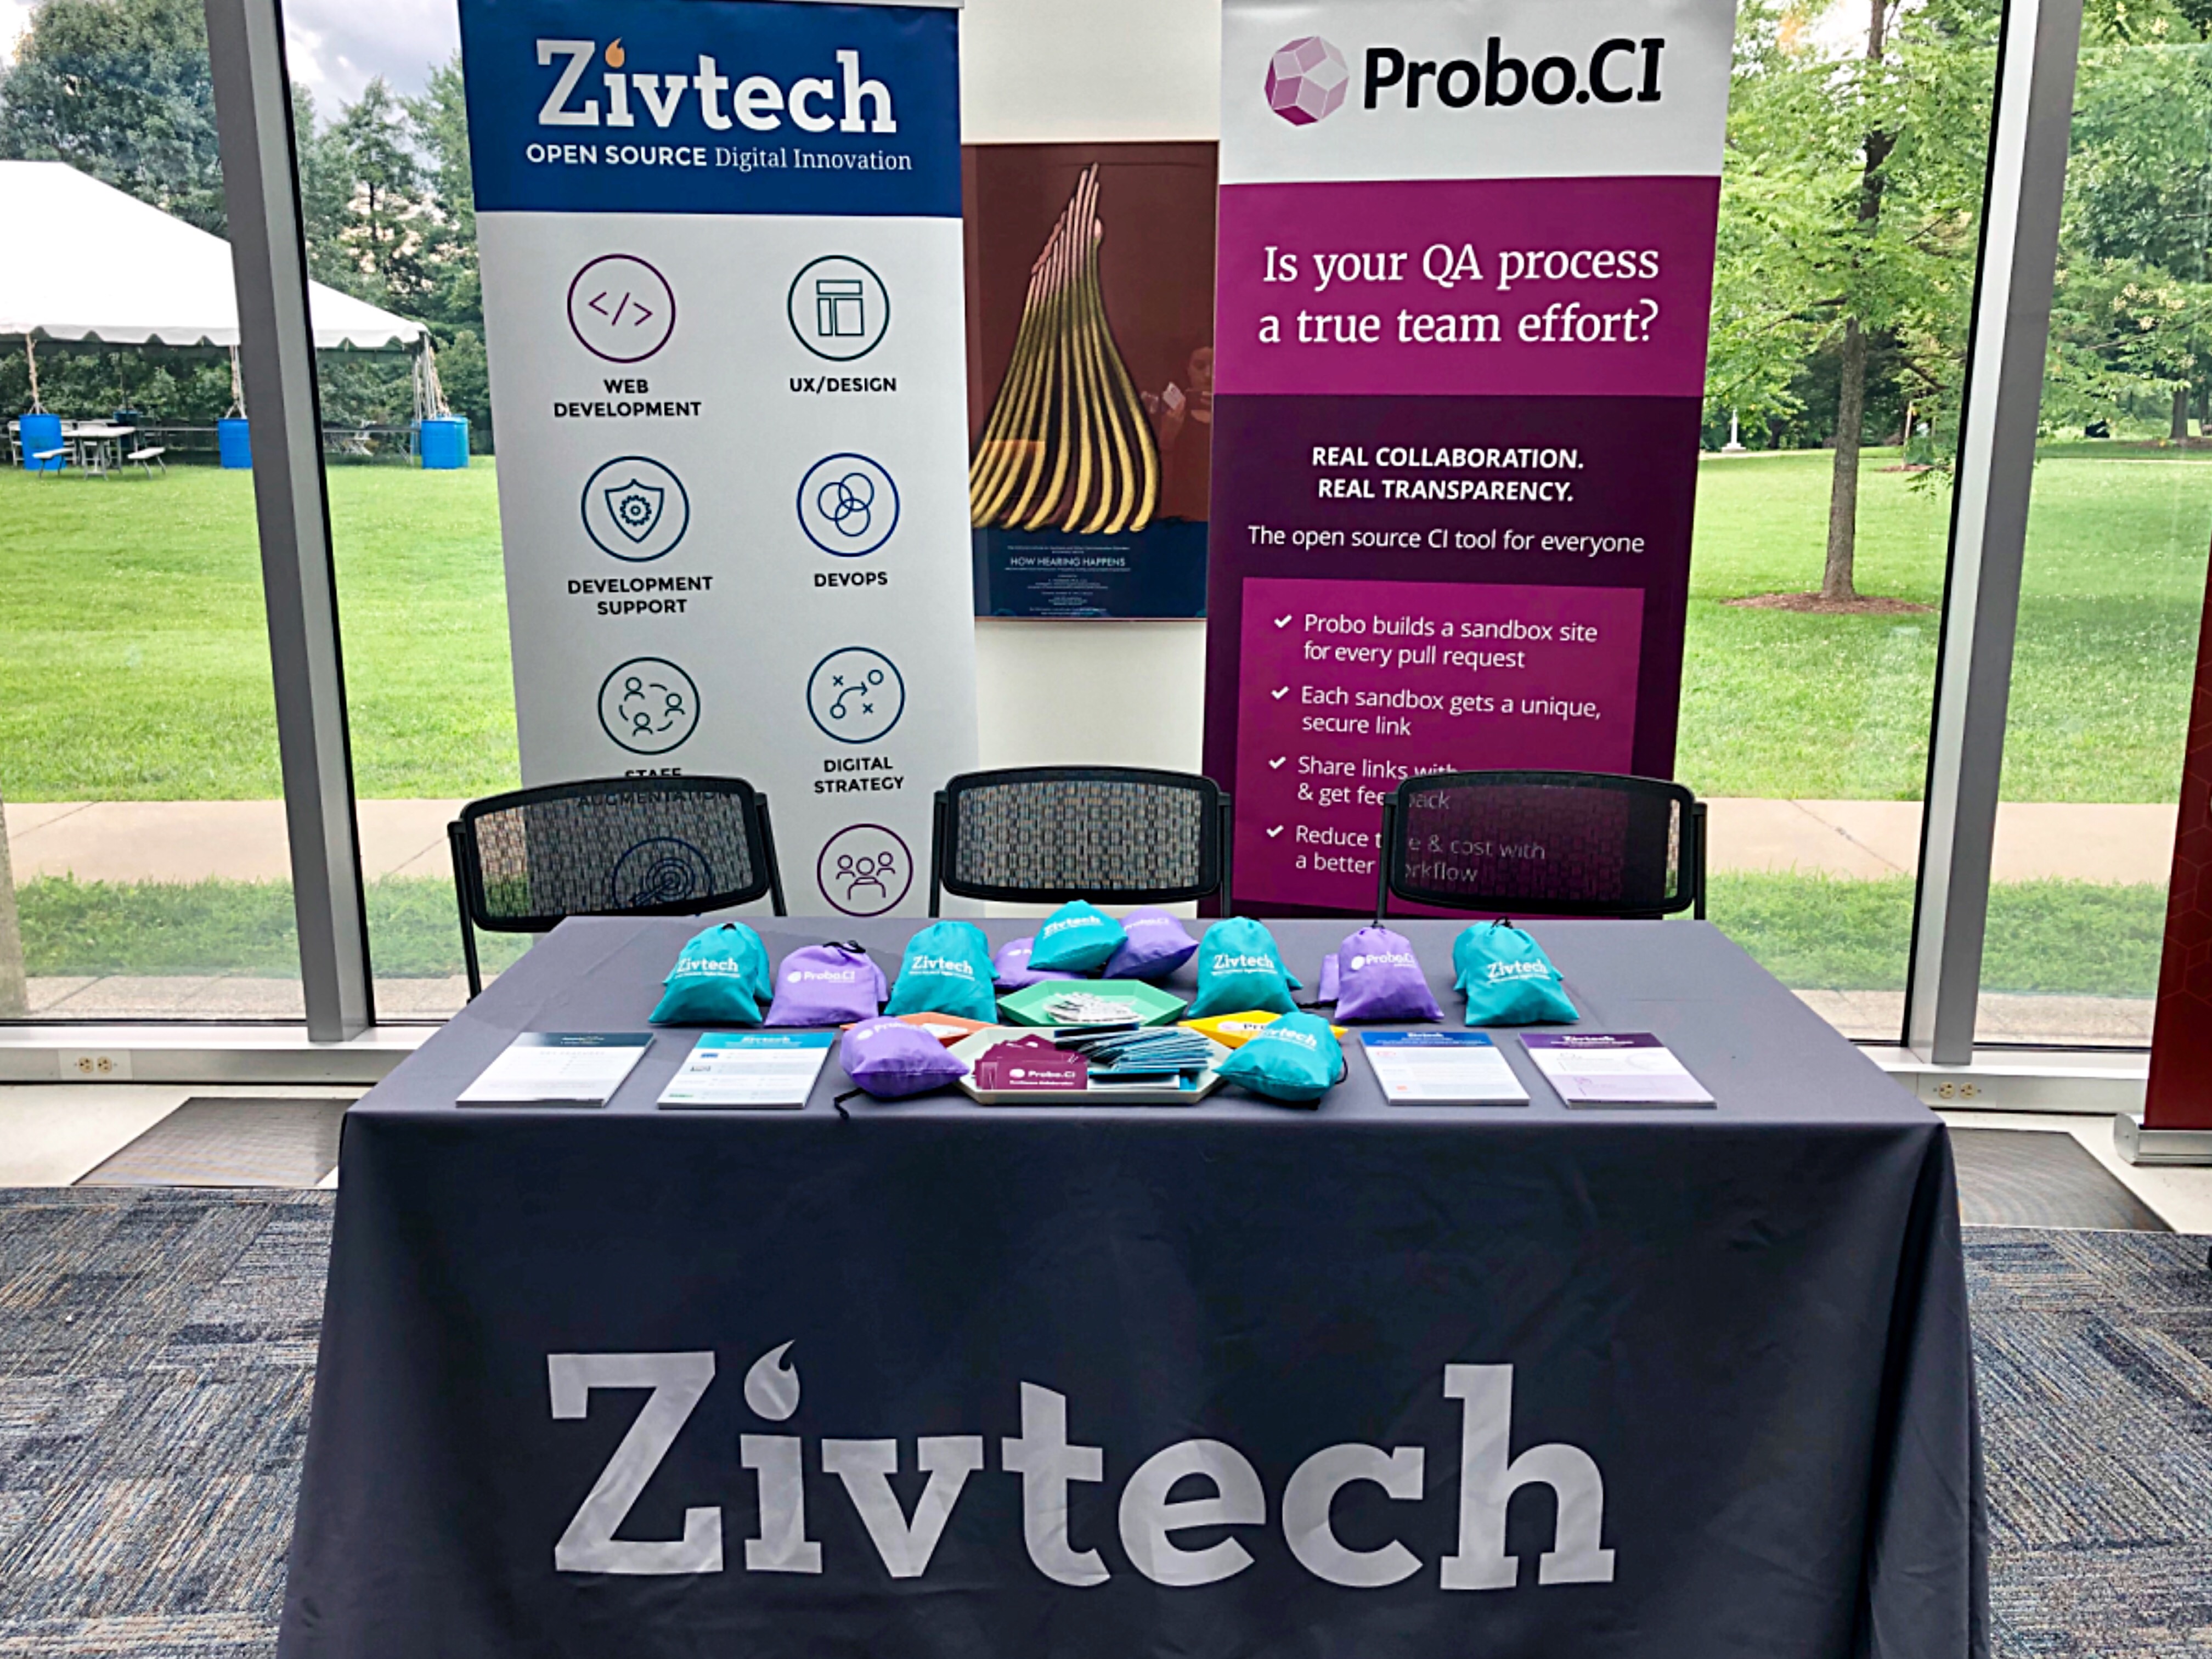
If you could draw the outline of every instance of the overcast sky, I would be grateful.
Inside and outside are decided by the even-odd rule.
[[[403,94],[420,92],[431,67],[447,59],[459,43],[456,0],[288,0],[284,7],[292,76],[313,91],[320,114],[329,119],[372,77],[380,74]],[[27,24],[35,0],[0,0],[0,40],[9,50]]]

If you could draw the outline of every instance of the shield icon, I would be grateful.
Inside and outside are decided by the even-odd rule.
[[[659,524],[666,493],[663,487],[646,484],[635,479],[606,488],[603,494],[611,519],[617,528],[632,543],[642,544]]]

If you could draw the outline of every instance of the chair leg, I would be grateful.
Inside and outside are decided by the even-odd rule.
[[[1396,818],[1395,799],[1394,795],[1385,799],[1382,807],[1382,827],[1376,847],[1378,880],[1376,919],[1378,927],[1387,916],[1389,891],[1390,849],[1395,837]]]
[[[453,873],[470,998],[471,1001],[482,992],[482,981],[479,960],[469,903],[470,891],[465,842],[467,832],[460,822],[449,823],[448,837],[453,866]]]
[[[1693,920],[1706,921],[1707,879],[1707,812],[1705,802],[1698,801],[1692,807],[1691,818],[1693,828],[1692,865],[1691,873],[1693,887]]]

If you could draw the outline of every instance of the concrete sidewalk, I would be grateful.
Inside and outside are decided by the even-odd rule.
[[[83,881],[187,882],[212,878],[252,882],[285,879],[290,870],[282,805],[275,801],[8,803],[4,809],[15,881],[68,874]],[[1710,800],[1710,870],[1715,873],[1796,871],[1861,879],[1910,876],[1917,869],[1922,813],[1917,802],[1799,800],[1717,798]],[[2000,883],[2060,878],[2112,884],[2165,884],[2169,878],[2178,810],[2166,805],[2014,803],[2001,807],[1993,873]],[[450,869],[444,831],[461,804],[454,800],[386,800],[359,802],[364,878],[440,878]]]
[[[290,868],[283,803],[276,801],[191,801],[184,802],[6,803],[4,809],[14,877],[19,884],[42,877],[72,875],[82,881],[186,883],[211,878],[238,881],[289,880]],[[371,882],[388,877],[439,878],[451,872],[446,830],[462,803],[457,800],[360,800],[358,809],[364,878]]]

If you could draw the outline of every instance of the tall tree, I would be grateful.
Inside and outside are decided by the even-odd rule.
[[[1864,428],[1867,349],[1866,326],[1855,307],[1844,316],[1828,527],[1820,597],[1829,600],[1856,600],[1856,530],[1860,450]],[[1896,143],[1895,135],[1879,125],[1869,125],[1863,137],[1856,215],[1859,236],[1870,240],[1879,228],[1887,162]],[[1870,0],[1864,59],[1871,72],[1878,75],[1884,65],[1891,0]]]
[[[371,79],[330,130],[329,137],[342,153],[352,186],[349,222],[338,235],[352,265],[371,290],[365,297],[402,301],[421,293],[427,285],[422,258],[422,228],[416,222],[421,210],[422,168],[414,149],[404,106],[381,76]]]
[[[0,157],[62,161],[205,229],[222,234],[225,225],[222,176],[202,6],[198,0],[47,0],[35,10],[11,65],[0,71]]]

